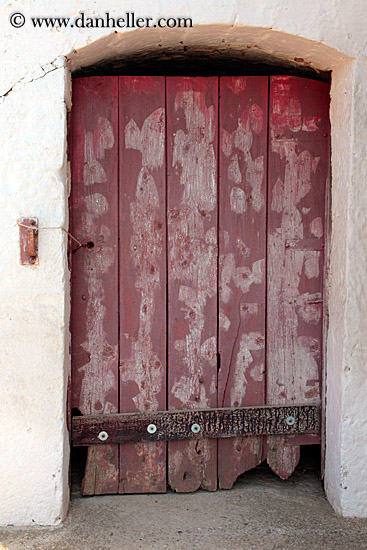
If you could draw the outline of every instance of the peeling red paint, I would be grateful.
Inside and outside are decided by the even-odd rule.
[[[74,146],[72,167],[71,230],[84,243],[90,242],[90,248],[81,247],[72,254],[72,313],[71,320],[72,342],[72,405],[83,414],[106,414],[118,411],[118,306],[116,302],[118,261],[117,254],[117,83],[115,79],[95,77],[90,79],[76,79],[73,84],[74,102],[77,107],[72,119],[72,142]],[[83,486],[83,494],[101,494],[117,492],[118,482],[118,445],[107,445],[100,449],[89,447]]]
[[[242,85],[234,89],[229,78],[221,78],[220,129],[221,134],[220,183],[220,231],[219,296],[220,315],[219,348],[221,366],[218,376],[218,406],[244,406],[254,404],[259,405],[264,403],[265,335],[265,280],[266,184],[265,171],[267,151],[267,103],[268,81],[266,77],[242,77]],[[230,488],[240,474],[260,463],[263,456],[263,438],[218,440],[218,473],[220,488]]]
[[[216,380],[217,344],[216,340],[217,252],[217,96],[218,82],[216,78],[167,78],[168,117],[168,239],[169,309],[170,328],[169,333],[169,408],[209,408],[217,405]],[[201,442],[204,451],[199,456],[194,448],[195,442],[179,442],[169,442],[169,484],[178,492],[195,490],[200,487],[215,491],[216,485],[216,441]]]
[[[325,84],[288,77],[272,77],[271,82],[270,142],[271,152],[269,167],[269,206],[267,315],[269,319],[267,337],[267,402],[273,404],[300,402],[320,403],[322,330],[323,252],[323,225],[325,193],[328,176],[328,134],[318,126],[328,127],[327,112],[328,90]],[[288,478],[299,461],[299,447],[286,446],[286,437],[268,437],[268,464],[281,478]],[[312,87],[313,103],[309,101],[310,91]],[[314,109],[323,111],[323,119]],[[307,137],[303,137],[302,132],[308,132]]]
[[[165,291],[166,278],[165,245],[166,236],[165,225],[165,120],[164,97],[165,83],[163,77],[120,77],[120,266],[120,411],[127,412],[161,410],[166,408],[165,388],[166,384]],[[166,492],[166,443],[145,443],[141,444],[126,444],[120,446],[120,493]]]
[[[244,90],[246,86],[246,78],[244,77],[238,76],[240,77],[229,77],[225,79],[225,85],[229,87],[235,94],[238,94]]]

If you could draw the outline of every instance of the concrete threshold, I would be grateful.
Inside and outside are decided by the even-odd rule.
[[[182,550],[195,549],[202,550],[293,549],[352,550],[367,549],[367,520],[342,518],[333,512],[324,495],[321,482],[315,470],[301,468],[287,481],[280,480],[266,468],[261,467],[242,476],[231,490],[212,493],[201,491],[191,494],[178,494],[171,492],[161,495],[125,495],[90,497],[80,497],[79,489],[74,487],[70,513],[65,523],[59,528],[0,529],[0,550],[15,550],[32,549],[37,550],[92,550],[107,549]]]

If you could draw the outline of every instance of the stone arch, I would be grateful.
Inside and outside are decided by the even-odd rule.
[[[163,62],[167,56],[174,57],[179,63],[185,56],[189,58],[196,52],[208,57],[213,57],[220,62],[224,58],[231,58],[250,65],[259,65],[285,68],[295,71],[302,71],[306,74],[319,74],[334,70],[351,58],[324,44],[301,36],[297,36],[267,28],[224,25],[197,25],[193,28],[185,30],[179,29],[143,29],[120,33],[115,32],[93,42],[82,49],[70,52],[67,56],[72,73],[89,74],[93,66],[93,71],[120,67],[123,71],[131,58],[140,65],[149,66],[150,62],[160,58]]]

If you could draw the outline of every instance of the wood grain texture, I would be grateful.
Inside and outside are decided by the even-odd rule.
[[[234,440],[240,436],[259,436],[269,434],[293,434],[316,433],[320,431],[320,412],[318,407],[314,405],[295,405],[291,406],[228,408],[175,411],[161,411],[157,412],[74,417],[72,438],[75,445],[86,445],[93,444],[106,445],[106,441],[101,441],[98,436],[104,430],[108,435],[107,441],[111,442],[146,441],[160,441],[211,438],[230,438]],[[191,429],[194,424],[200,425],[200,431],[196,434]],[[153,424],[156,428],[155,433],[150,433],[147,427]],[[286,423],[289,418],[295,419],[293,424]]]
[[[173,78],[167,78],[167,177],[168,199],[168,279],[169,298],[168,305],[168,409],[214,408],[217,404],[217,162],[218,78]],[[170,442],[168,448],[169,484],[177,492],[190,492],[200,488],[215,490],[217,485],[217,442],[203,439],[199,441],[181,442]]]
[[[121,76],[119,82],[120,174],[119,178],[120,192],[120,412],[149,411],[166,408],[166,239],[165,180],[165,77],[137,77]],[[128,444],[120,446],[120,493],[166,492],[166,443],[151,442],[147,443]]]
[[[72,153],[71,231],[85,246],[79,247],[73,242],[72,265],[71,327],[72,339],[72,387],[71,406],[79,410],[82,415],[116,413],[118,409],[118,306],[117,293],[118,289],[117,162],[117,77],[94,77],[85,79],[75,79],[73,83],[73,113],[71,127]],[[118,493],[118,445],[108,445],[103,448],[89,447],[83,486],[83,494]]]
[[[218,405],[234,407],[265,404],[265,303],[266,281],[266,194],[268,77],[221,77],[220,82],[220,115],[219,232],[219,340],[220,370],[218,374]],[[263,437],[254,438],[218,440],[218,469],[219,487],[229,490],[240,474],[258,465],[263,459]]]
[[[322,335],[323,281],[323,256],[325,213],[325,193],[329,172],[329,123],[328,119],[329,87],[323,83],[295,77],[271,76],[270,91],[270,122],[268,214],[268,261],[267,278],[268,282],[267,331],[267,404],[291,404],[295,402],[320,403]],[[299,446],[288,445],[285,436],[268,437],[268,464],[282,478],[289,477],[299,461]]]

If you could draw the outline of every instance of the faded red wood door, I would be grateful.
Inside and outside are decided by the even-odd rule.
[[[72,250],[72,407],[84,415],[174,409],[207,408],[270,404],[321,403],[325,203],[329,172],[328,84],[294,77],[249,77],[197,78],[120,76],[75,79],[70,143],[72,156],[71,232],[83,243]],[[271,468],[283,479],[290,476],[299,460],[299,445],[317,443],[320,436],[303,435],[179,441],[90,446],[83,485],[83,494],[165,492],[168,484],[176,491],[189,492],[198,489],[230,488],[240,474],[267,459]]]

